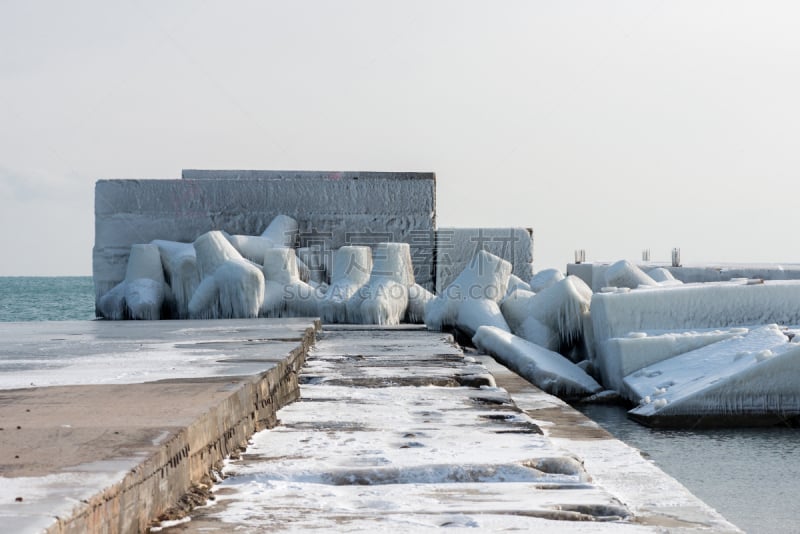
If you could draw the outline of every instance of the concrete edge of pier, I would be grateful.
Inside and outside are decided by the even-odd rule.
[[[299,398],[298,374],[321,326],[318,320],[311,319],[292,349],[262,372],[247,375],[180,378],[130,384],[52,386],[0,391],[0,414],[5,432],[0,437],[0,474],[7,484],[0,512],[0,520],[9,531],[58,533],[99,532],[145,532],[160,515],[182,506],[190,509],[191,492],[211,483],[209,477],[224,459],[243,449],[254,432],[277,425],[276,411]],[[18,498],[12,491],[7,485],[18,485]],[[161,436],[153,439],[154,430]]]

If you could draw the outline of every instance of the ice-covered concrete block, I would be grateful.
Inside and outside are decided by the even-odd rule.
[[[634,332],[625,337],[607,339],[603,359],[594,362],[605,387],[622,392],[624,377],[640,369],[728,338],[748,333],[747,327],[709,330],[657,333],[653,335],[643,332]]]
[[[496,357],[499,361],[537,386],[548,393],[571,399],[579,399],[601,391],[602,387],[584,371],[561,355],[534,344],[501,329],[491,326],[481,326],[473,338],[473,342],[478,349]]]
[[[668,288],[645,288],[627,292],[594,293],[591,303],[591,316],[598,358],[602,361],[608,354],[607,339],[627,337],[630,332],[672,331],[706,329],[761,325],[773,323],[789,325],[800,324],[800,281],[770,281],[759,283],[744,281],[681,285]]]
[[[789,342],[775,324],[753,330],[744,336],[737,336],[670,359],[642,369],[625,379],[625,385],[640,402],[639,406],[629,412],[632,418],[652,426],[717,426],[723,424],[775,423],[800,415],[800,390],[796,387],[800,376],[800,344]]]
[[[512,273],[525,281],[532,277],[533,247],[532,229],[510,227],[508,228],[441,228],[436,231],[436,293],[441,292],[459,275],[479,250],[484,250],[509,262],[512,266]]]
[[[641,286],[654,286],[658,284],[639,267],[626,260],[621,260],[607,267],[605,274],[606,286],[611,287],[623,287],[635,289]]]
[[[641,263],[637,266],[649,274],[651,270],[660,269],[668,271],[675,279],[685,283],[701,283],[729,281],[741,278],[771,280],[800,280],[800,264],[716,264],[686,265],[675,267],[668,264],[653,263]],[[606,284],[605,272],[609,267],[609,263],[603,262],[567,264],[567,273],[580,277],[596,292],[601,290]]]
[[[185,171],[183,180],[99,180],[95,187],[95,244],[93,254],[93,271],[97,298],[124,279],[130,245],[150,242],[156,239],[189,243],[208,230],[221,230],[233,235],[260,236],[277,215],[285,215],[297,221],[297,244],[302,247],[317,247],[323,256],[330,256],[333,250],[346,245],[374,245],[380,242],[405,242],[410,244],[417,283],[432,288],[435,220],[435,176],[431,173],[358,173],[235,171]],[[330,265],[324,258],[321,265]]]

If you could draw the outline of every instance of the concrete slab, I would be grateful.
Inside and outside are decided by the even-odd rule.
[[[213,504],[195,510],[190,521],[173,527],[177,532],[241,532],[331,530],[346,532],[411,530],[418,533],[448,527],[490,530],[519,529],[541,532],[663,532],[665,528],[691,532],[740,532],[736,528],[635,452],[557,399],[543,393],[487,357],[465,356],[449,336],[433,332],[342,330],[322,333],[301,375],[301,400],[280,411],[281,425],[255,435],[242,459],[228,464],[225,471],[229,477],[218,486]],[[480,369],[485,376],[487,366],[509,389],[487,385],[463,388],[456,379],[460,371]],[[340,383],[340,377],[361,377],[365,368],[377,371],[381,379],[366,383]],[[624,481],[632,471],[637,490],[624,487]],[[443,387],[437,380],[448,372],[452,383]],[[668,488],[666,495],[655,489]]]
[[[4,345],[0,349],[0,517],[7,532],[142,532],[149,526],[151,520],[171,507],[226,457],[244,445],[253,432],[276,424],[275,411],[298,397],[297,373],[314,338],[318,324],[313,320],[292,320],[127,322],[7,323],[0,325]],[[31,386],[29,377],[50,387]]]
[[[358,173],[242,171],[184,171],[184,180],[99,180],[95,187],[95,238],[93,270],[97,297],[102,295],[124,278],[130,246],[158,239],[191,242],[201,234],[214,229],[236,234],[260,235],[275,216],[285,213],[299,222],[300,237],[298,245],[318,247],[324,255],[343,245],[373,245],[379,242],[394,241],[410,243],[418,283],[432,287],[435,216],[435,175],[431,173]]]
[[[512,266],[512,272],[528,283],[533,273],[533,234],[530,228],[441,228],[436,231],[436,293],[441,292],[457,277],[479,250],[485,250],[510,262]]]

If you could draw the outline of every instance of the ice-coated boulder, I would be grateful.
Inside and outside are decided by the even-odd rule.
[[[354,294],[369,281],[372,268],[372,259],[371,248],[364,246],[352,246],[348,245],[337,249],[334,254],[331,276],[331,283],[319,304],[319,310],[323,321],[330,323],[348,323],[347,310],[347,303]]]
[[[635,289],[641,286],[655,286],[659,284],[649,276],[641,269],[637,266],[626,260],[621,260],[609,266],[605,272],[606,286],[611,287],[625,287],[631,289]]]
[[[398,325],[405,315],[408,304],[408,289],[415,284],[410,249],[408,243],[379,243],[372,252],[373,264],[370,280],[347,301],[347,311],[348,321],[367,324],[390,325]]]
[[[167,282],[170,287],[173,299],[173,314],[175,318],[184,319],[189,317],[188,304],[200,281],[195,250],[192,243],[185,243],[163,240],[155,240],[151,243],[158,247]]]
[[[276,246],[283,246],[277,245],[271,240],[261,236],[241,235],[226,235],[232,246],[245,258],[255,263],[261,263],[266,251]]]
[[[189,313],[191,318],[250,318],[258,316],[264,297],[265,280],[260,267],[242,257],[220,231],[210,231],[200,236],[194,243],[201,282],[189,303]]]
[[[294,250],[286,247],[276,247],[266,251],[263,260],[263,271],[265,279],[265,285],[264,300],[261,306],[261,315],[268,317],[309,317],[318,315],[318,300],[317,293],[314,288],[300,279]]]
[[[537,272],[529,281],[530,290],[534,292],[538,292],[564,279],[565,278],[562,272],[556,269],[544,269],[544,270]]]
[[[529,284],[517,276],[512,273],[509,279],[506,295],[513,293],[516,289],[523,289],[531,292],[531,288]]]
[[[427,304],[425,311],[425,323],[430,330],[440,330],[444,327],[451,326],[456,326],[460,307],[464,305],[470,306],[471,302],[484,299],[498,303],[506,294],[511,271],[511,263],[480,249],[464,269],[452,283]],[[479,305],[465,313],[471,321],[475,319],[475,313],[483,311],[488,313],[485,324],[495,324],[494,309],[489,306]]]
[[[475,346],[493,356],[499,361],[544,391],[568,399],[580,399],[599,392],[604,388],[579,367],[558,353],[546,349],[496,327],[490,326],[480,326],[472,340]]]

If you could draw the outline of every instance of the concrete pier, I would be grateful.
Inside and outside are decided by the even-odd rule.
[[[0,447],[0,531],[19,533],[144,532],[153,520],[177,504],[228,456],[243,447],[253,432],[276,425],[276,410],[298,398],[297,375],[319,325],[312,319],[287,320],[12,323],[0,324]]]
[[[736,532],[740,531],[638,453],[556,398],[544,393],[486,356],[465,353],[445,334],[410,328],[324,327],[300,377],[301,400],[279,411],[280,426],[256,434],[240,460],[230,463],[212,504],[195,510],[190,520],[168,529],[184,533],[335,530],[339,532],[426,531],[443,527],[476,528],[486,531],[513,529],[541,532]]]

